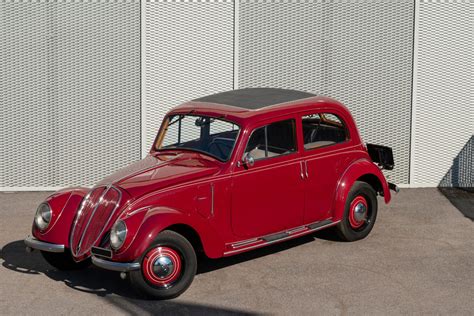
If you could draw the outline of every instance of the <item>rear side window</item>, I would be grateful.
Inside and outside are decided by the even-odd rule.
[[[276,122],[259,128],[253,131],[247,145],[245,153],[249,153],[255,160],[266,158],[275,157],[281,155],[288,154],[296,151],[296,145],[295,120],[286,120],[284,121]]]
[[[340,117],[331,113],[320,113],[303,116],[302,118],[302,122],[304,142],[304,147],[306,150],[329,146],[344,142],[348,139],[348,135],[346,127],[344,123]]]

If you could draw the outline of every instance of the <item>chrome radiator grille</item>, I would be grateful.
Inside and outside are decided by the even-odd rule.
[[[94,189],[86,196],[81,204],[76,216],[72,230],[70,240],[71,251],[75,257],[81,257],[88,253],[93,245],[98,241],[104,232],[119,205],[121,194],[118,190],[110,186],[108,187],[99,187]]]

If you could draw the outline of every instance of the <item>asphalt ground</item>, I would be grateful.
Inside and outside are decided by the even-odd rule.
[[[474,223],[471,215],[474,208],[474,193],[465,191],[442,192],[437,189],[403,189],[388,206],[381,204],[374,230],[365,240],[349,243],[337,241],[330,232],[323,232],[233,257],[215,260],[203,260],[199,267],[199,272],[190,288],[179,298],[168,301],[146,301],[137,297],[126,281],[121,280],[118,273],[91,267],[81,271],[69,272],[57,271],[46,263],[38,252],[26,253],[22,238],[29,234],[35,208],[49,193],[43,192],[21,193],[0,193],[0,315],[45,314],[200,314],[204,315],[225,314],[244,314],[393,315],[407,314],[474,315]]]

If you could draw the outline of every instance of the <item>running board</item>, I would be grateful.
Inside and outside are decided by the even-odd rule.
[[[255,238],[240,241],[226,245],[226,251],[224,252],[224,256],[228,256],[269,245],[275,243],[291,239],[311,233],[328,227],[336,225],[339,221],[334,222],[330,219],[316,222],[304,226],[296,227],[286,231]]]
[[[331,221],[333,220],[325,220],[323,221],[314,223],[307,226],[309,229],[313,229],[313,230],[317,229],[321,227],[324,227],[334,222]]]
[[[279,233],[266,236],[262,237],[261,239],[268,242],[274,241],[285,237],[289,236],[289,233],[287,232],[282,232],[284,233]]]

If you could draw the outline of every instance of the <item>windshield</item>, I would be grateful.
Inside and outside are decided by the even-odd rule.
[[[184,149],[197,151],[214,157],[222,161],[227,161],[231,156],[239,130],[239,126],[234,123],[218,118],[213,118],[208,116],[190,115],[183,115],[178,115],[169,116],[165,119],[163,128],[158,137],[155,146],[155,150]]]

